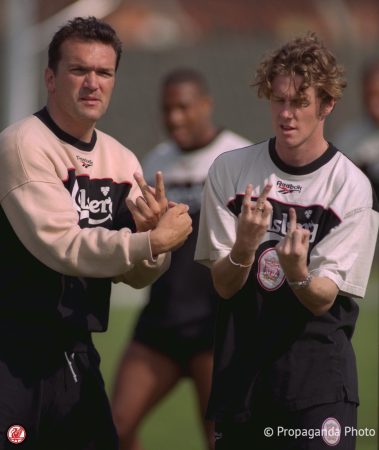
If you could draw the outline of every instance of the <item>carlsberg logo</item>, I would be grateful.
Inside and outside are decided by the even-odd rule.
[[[280,219],[273,217],[270,225],[267,231],[284,236],[286,235],[288,226],[288,222],[289,222],[287,213],[282,213],[282,218]],[[311,222],[301,224],[302,227],[310,231],[310,236],[309,241],[310,243],[314,242],[317,232],[319,225]]]
[[[88,219],[88,223],[94,225],[99,225],[104,223],[109,220],[112,220],[112,200],[109,196],[99,200],[95,199],[91,200],[87,195],[86,189],[80,189],[76,180],[73,189],[72,194],[73,203],[75,208],[79,214],[79,221],[83,220]],[[103,191],[102,190],[103,196],[105,196]]]

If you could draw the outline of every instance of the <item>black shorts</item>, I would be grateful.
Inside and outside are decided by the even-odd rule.
[[[266,450],[319,450],[335,448],[339,450],[354,450],[357,433],[357,404],[348,402],[339,402],[315,406],[304,410],[292,412],[277,409],[273,409],[268,405],[255,412],[248,422],[243,423],[225,422],[215,423],[215,450],[249,450],[253,449]]]
[[[32,358],[18,354],[13,355],[13,361],[4,357],[0,361],[0,449],[15,449],[15,444],[10,441],[25,438],[19,448],[30,450],[118,450],[118,441],[116,432],[112,419],[110,408],[99,367],[100,359],[94,347],[85,352],[70,354],[66,352],[60,352],[44,361],[41,355]]]
[[[183,371],[187,373],[188,363],[196,354],[213,351],[213,343],[214,339],[213,328],[213,324],[209,321],[203,322],[196,322],[192,324],[187,324],[180,327],[167,328],[159,327],[153,327],[143,323],[138,323],[133,336],[133,340],[141,343],[167,356],[179,365],[180,365]]]

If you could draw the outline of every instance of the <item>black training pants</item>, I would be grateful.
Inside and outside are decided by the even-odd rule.
[[[25,450],[117,450],[118,442],[115,428],[113,424],[110,408],[99,367],[100,359],[95,349],[91,347],[87,351],[78,353],[58,352],[48,357],[15,354],[0,359],[0,450],[16,449],[12,440],[26,438],[17,448]],[[25,433],[21,432],[19,425],[24,429]]]

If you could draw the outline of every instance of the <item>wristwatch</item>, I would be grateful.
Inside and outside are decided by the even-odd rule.
[[[310,273],[309,273],[305,279],[301,281],[291,281],[287,280],[288,285],[295,290],[305,288],[309,286],[313,277]]]

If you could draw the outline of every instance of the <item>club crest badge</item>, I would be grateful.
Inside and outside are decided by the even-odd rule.
[[[259,284],[266,290],[271,291],[278,289],[283,284],[285,279],[285,275],[281,266],[276,252],[274,248],[267,248],[260,256],[258,262],[258,271],[257,276]]]

